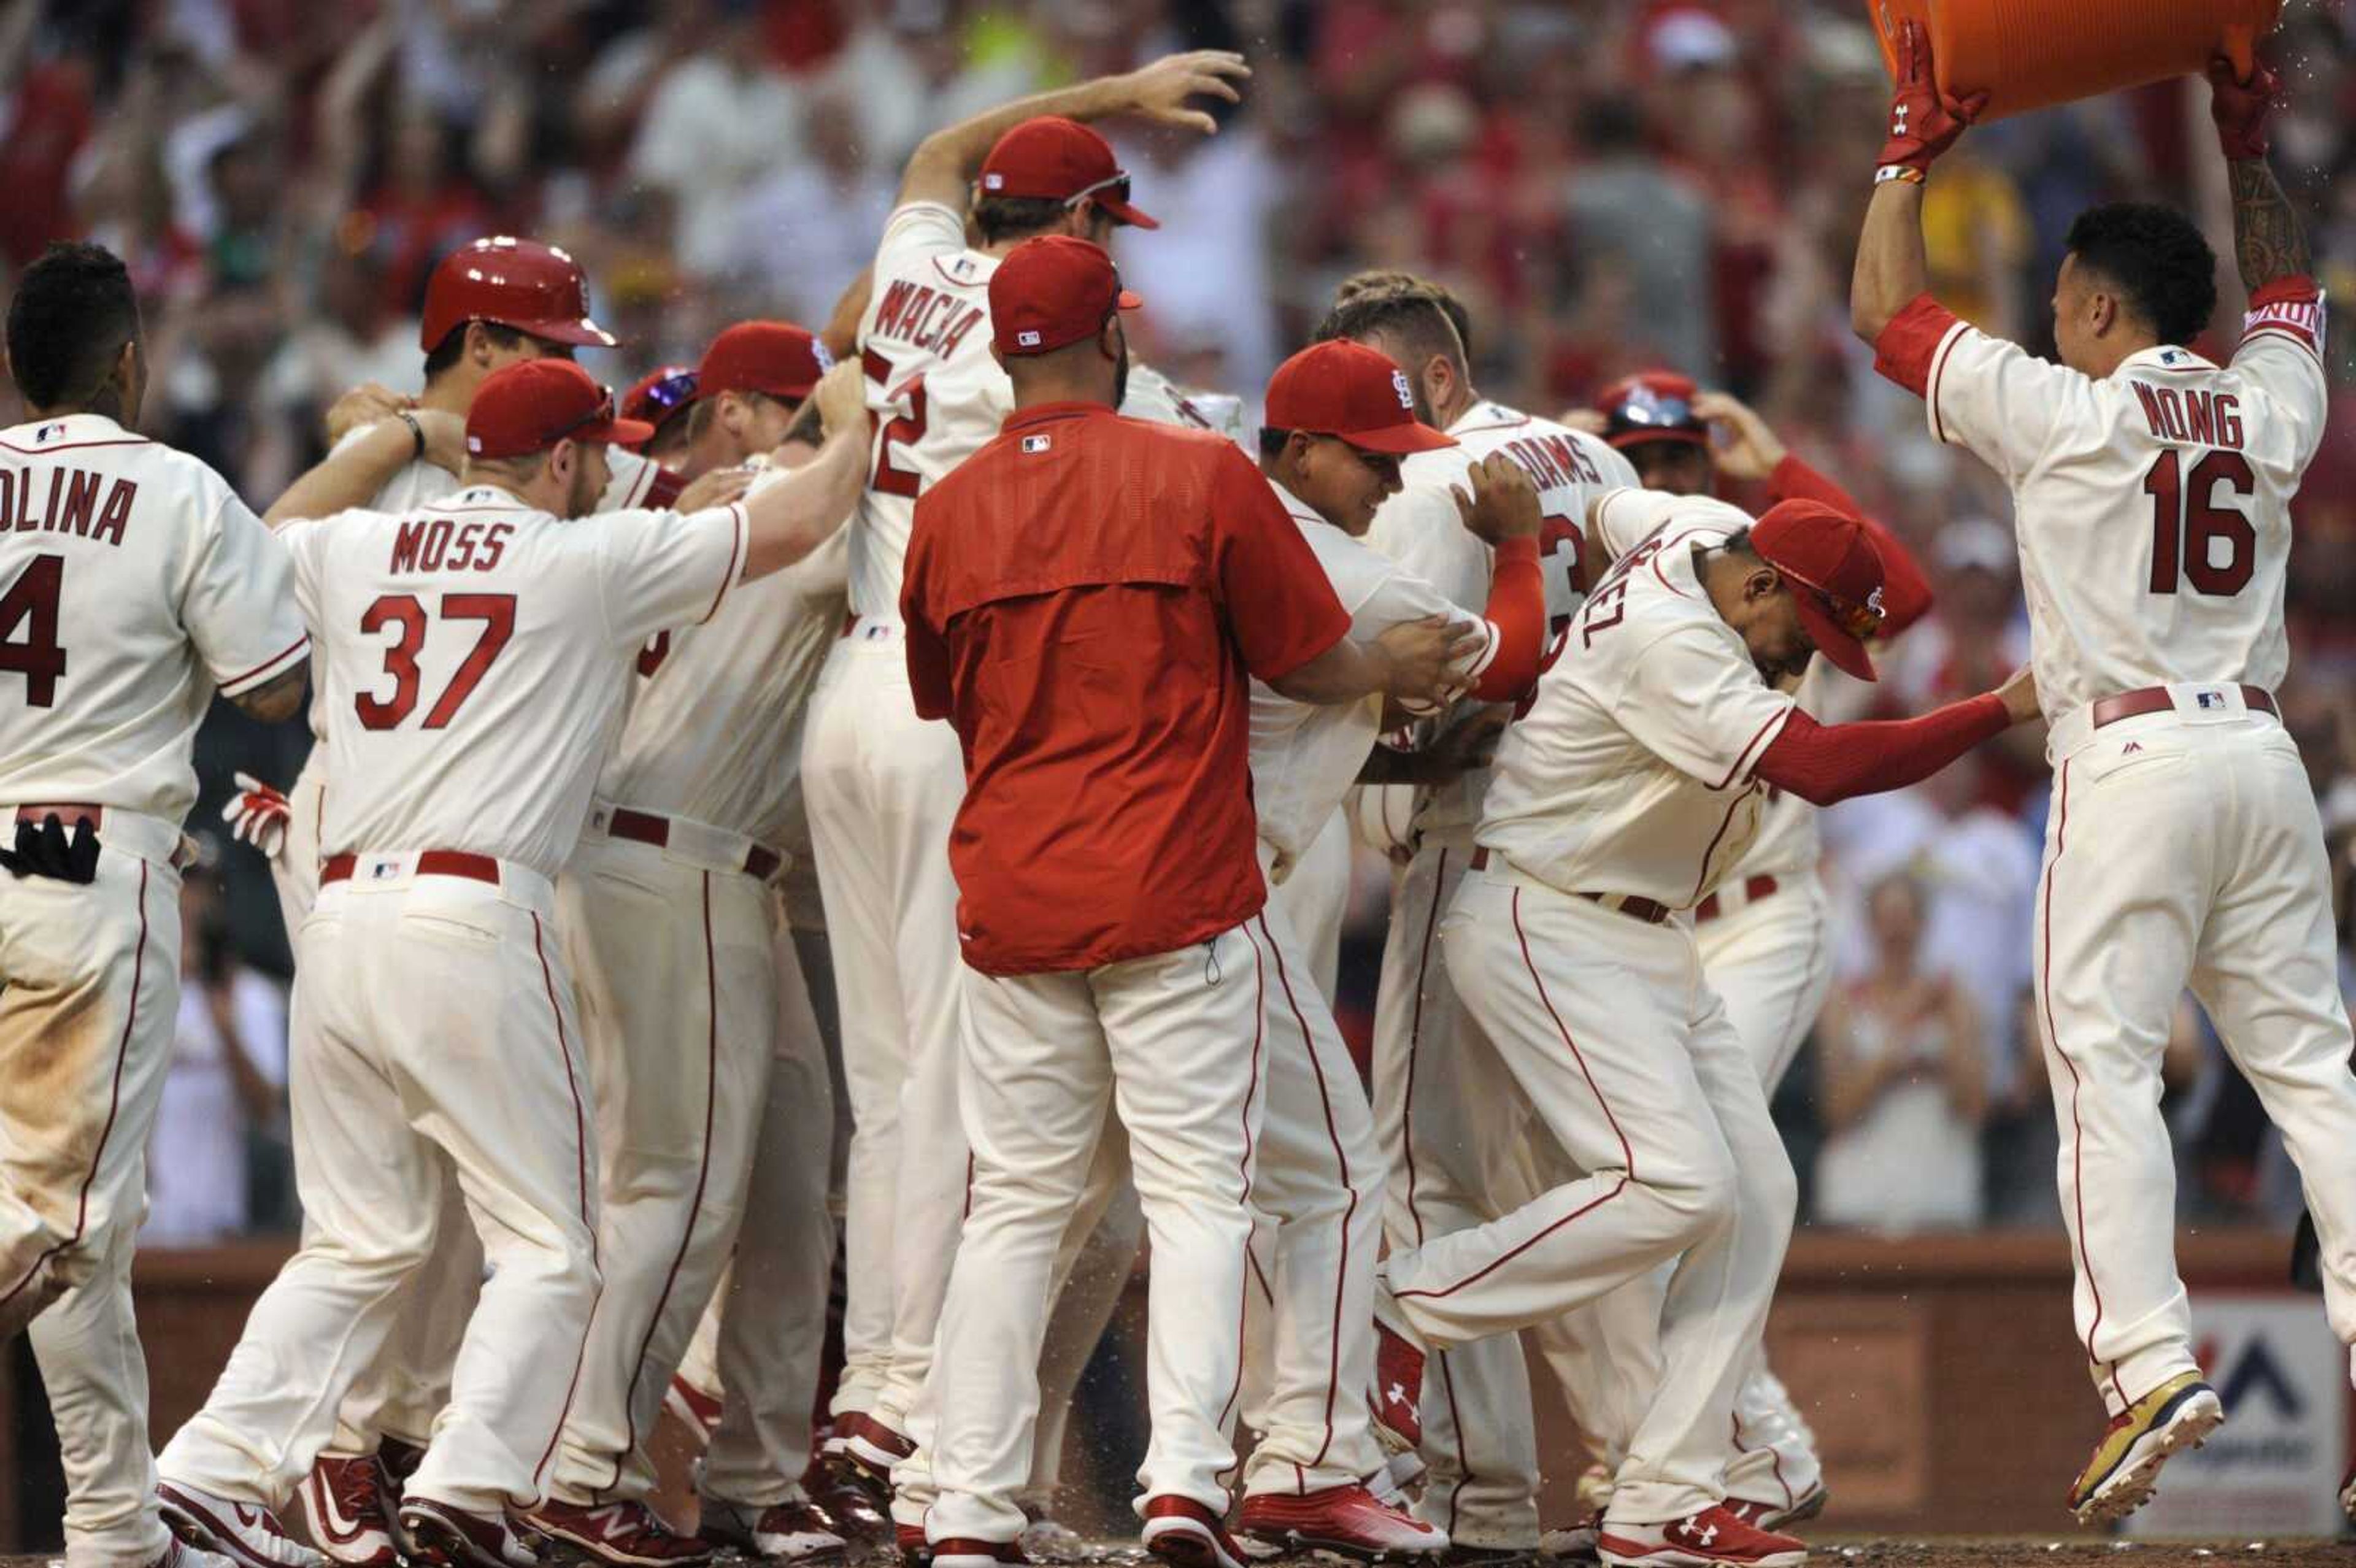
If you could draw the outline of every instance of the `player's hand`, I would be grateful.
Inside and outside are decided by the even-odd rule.
[[[1556,418],[1556,422],[1569,429],[1600,438],[1604,436],[1609,427],[1608,416],[1599,410],[1582,407],[1562,411]]]
[[[2014,672],[1997,690],[1997,694],[2003,701],[2011,722],[2015,725],[2034,721],[2041,717],[2038,690],[2032,668],[2025,666]]]
[[[1781,463],[1789,450],[1757,412],[1734,397],[1719,391],[1704,391],[1692,400],[1693,412],[1709,424],[1720,439],[1714,450],[1716,464],[1722,473],[1740,481],[1765,480]]]
[[[284,848],[287,825],[291,819],[291,804],[279,789],[241,772],[233,774],[239,792],[224,804],[220,819],[232,827],[234,838],[249,844],[271,859],[276,860]]]
[[[1207,135],[1215,133],[1218,125],[1210,112],[1190,106],[1189,99],[1212,96],[1232,103],[1240,101],[1239,84],[1253,74],[1241,55],[1223,50],[1202,50],[1167,56],[1124,77],[1129,112],[1151,123],[1183,127]]]
[[[1929,33],[1918,21],[1902,24],[1898,40],[1896,82],[1891,101],[1890,134],[1878,161],[1881,167],[1901,166],[1926,173],[1932,162],[1950,148],[1986,106],[1989,96],[1984,91],[1950,102],[1936,85]]]
[[[812,395],[825,437],[832,437],[850,430],[864,437],[868,420],[864,370],[861,360],[851,357],[836,363],[823,377]]]
[[[2266,122],[2272,103],[2281,90],[2280,77],[2262,62],[2255,62],[2252,77],[2246,81],[2240,80],[2233,63],[2222,54],[2211,58],[2205,69],[2211,90],[2211,112],[2224,155],[2230,162],[2264,159],[2270,144]]]
[[[451,411],[421,408],[410,411],[425,437],[424,459],[455,474],[466,467],[466,417]]]
[[[16,823],[14,849],[0,848],[0,869],[17,878],[43,877],[79,885],[94,883],[101,844],[87,817],[78,817],[70,838],[59,816],[50,812],[38,825],[20,819]]]
[[[327,441],[332,447],[352,431],[415,407],[416,399],[375,382],[366,382],[345,392],[327,409],[325,419]]]
[[[1511,459],[1498,453],[1476,462],[1468,469],[1469,491],[1462,485],[1451,486],[1451,494],[1465,528],[1493,547],[1511,539],[1537,538],[1544,521],[1537,491],[1527,475]]]
[[[1434,615],[1394,624],[1380,635],[1375,645],[1388,667],[1383,689],[1387,696],[1406,705],[1440,705],[1452,700],[1465,689],[1460,668],[1479,648],[1485,634],[1477,623],[1448,615]]]
[[[710,470],[684,486],[674,505],[680,512],[692,512],[730,504],[742,497],[755,476],[755,470],[744,465]]]

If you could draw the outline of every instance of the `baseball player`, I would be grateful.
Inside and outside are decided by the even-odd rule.
[[[1265,1106],[1258,1150],[1257,1206],[1272,1220],[1272,1370],[1261,1437],[1247,1471],[1237,1533],[1274,1548],[1319,1550],[1370,1558],[1440,1552],[1449,1544],[1444,1531],[1370,1494],[1363,1480],[1384,1467],[1365,1402],[1376,1371],[1371,1317],[1375,1263],[1380,1246],[1382,1162],[1369,1108],[1323,994],[1307,982],[1303,944],[1273,894],[1256,923],[1274,972],[1264,1016]],[[1397,624],[1431,615],[1479,633],[1457,679],[1487,700],[1518,694],[1534,678],[1547,628],[1537,546],[1541,517],[1537,492],[1521,471],[1502,456],[1474,466],[1458,500],[1462,522],[1496,549],[1497,568],[1485,618],[1470,615],[1393,560],[1360,543],[1384,500],[1398,492],[1404,456],[1445,449],[1451,440],[1416,420],[1407,379],[1391,359],[1361,345],[1335,340],[1300,352],[1279,368],[1266,391],[1261,466],[1364,643]],[[1382,720],[1376,706],[1302,703],[1258,680],[1252,684],[1249,754],[1262,870],[1272,889],[1283,887],[1369,761]],[[1256,1360],[1270,1337],[1263,1334],[1247,1353]]]
[[[1815,502],[1784,501],[1758,520],[1716,501],[1622,489],[1593,504],[1590,533],[1599,557],[1613,560],[1504,738],[1472,860],[1440,931],[1459,995],[1576,1175],[1494,1220],[1392,1253],[1384,1265],[1393,1304],[1418,1335],[1442,1349],[1534,1325],[1677,1260],[1658,1324],[1661,1375],[1615,1477],[1598,1546],[1606,1563],[1794,1565],[1805,1559],[1800,1541],[1762,1531],[1723,1507],[1727,1443],[1737,1391],[1764,1320],[1792,1220],[1797,1188],[1754,1068],[1700,971],[1689,926],[1670,917],[1708,897],[1749,847],[1767,784],[1820,804],[1912,783],[2035,710],[2026,674],[1997,692],[1906,722],[1818,727],[1776,683],[1803,673],[1816,651],[1860,679],[1874,674],[1860,639],[1879,628],[1882,562],[1857,519]]]
[[[329,798],[318,901],[298,936],[292,1090],[305,1242],[259,1302],[207,1405],[175,1435],[157,1463],[163,1512],[177,1532],[252,1568],[291,1568],[320,1560],[285,1537],[273,1515],[331,1436],[337,1402],[391,1330],[402,1283],[433,1252],[444,1180],[454,1174],[489,1264],[430,1447],[402,1489],[402,1522],[425,1560],[499,1568],[528,1559],[506,1517],[538,1503],[581,1372],[598,1275],[598,1166],[577,1016],[556,932],[553,877],[581,837],[599,767],[621,724],[637,653],[656,632],[710,620],[737,584],[791,565],[832,530],[828,485],[787,483],[701,513],[590,512],[609,483],[605,444],[648,432],[616,417],[612,396],[567,360],[514,365],[486,381],[468,413],[463,487],[443,502],[392,514],[360,511],[283,525],[300,600],[330,664]]]
[[[1019,101],[933,133],[914,153],[879,248],[858,342],[877,432],[869,486],[849,532],[851,624],[823,667],[809,717],[804,778],[843,1021],[843,1060],[856,1122],[847,1176],[845,1370],[832,1403],[835,1449],[882,1473],[910,1453],[907,1411],[922,1383],[966,1198],[956,1092],[958,990],[954,885],[944,848],[963,782],[953,731],[918,719],[910,701],[898,614],[901,563],[917,496],[991,439],[1010,405],[1005,377],[991,361],[986,286],[1001,258],[1026,236],[1059,232],[1105,240],[1118,225],[1152,221],[1129,202],[1129,182],[1103,139],[1081,122],[1124,113],[1208,133],[1214,122],[1189,101],[1207,95],[1234,101],[1246,69],[1236,56],[1205,51]],[[969,189],[979,248],[967,247]]]
[[[2168,208],[2118,205],[2084,212],[2072,228],[2053,300],[2059,366],[1965,326],[1929,296],[1920,222],[1924,176],[1976,110],[1944,101],[1933,85],[1927,34],[1905,30],[1892,123],[1858,251],[1852,314],[1885,374],[1924,397],[1932,434],[1971,450],[2010,485],[2055,782],[2035,937],[2034,976],[2060,1133],[2059,1185],[2076,1267],[2075,1324],[2112,1424],[2069,1495],[2082,1521],[2115,1520],[2147,1501],[2167,1456],[2216,1430],[2224,1410],[2195,1363],[2185,1290],[2174,1269],[2172,1166],[2157,1081],[2171,1012],[2189,984],[2298,1163],[2320,1242],[2329,1317],[2342,1342],[2356,1342],[2356,1093],[2350,1027],[2336,979],[2327,859],[2311,790],[2272,692],[2286,672],[2283,604],[2294,494],[2325,432],[2324,311],[2304,237],[2265,161],[2270,71],[2244,82],[2222,59],[2211,63],[2212,110],[2233,189],[2236,261],[2250,300],[2240,346],[2223,367],[2188,350],[2215,309],[2214,257],[2192,223]]]
[[[425,387],[413,407],[357,426],[270,508],[268,521],[325,516],[352,507],[396,513],[449,494],[464,464],[463,421],[487,378],[507,366],[541,357],[569,357],[576,347],[611,347],[615,340],[587,315],[585,275],[566,252],[529,240],[488,236],[459,248],[438,265],[428,280],[421,327]],[[444,1189],[448,1205],[433,1259],[413,1279],[386,1349],[347,1396],[335,1436],[300,1491],[313,1543],[348,1568],[391,1568],[397,1552],[399,1481],[418,1461],[449,1392],[451,1373],[485,1264],[453,1183]],[[327,752],[321,741],[332,699],[322,680],[315,684],[312,707],[314,748],[286,796],[247,778],[226,811],[240,833],[267,851],[291,942],[307,915],[316,893]],[[678,477],[629,451],[614,450],[600,511],[684,502]]]
[[[1457,880],[1462,876],[1489,773],[1479,768],[1452,784],[1419,791],[1405,874],[1397,880],[1376,1009],[1373,1080],[1377,1125],[1391,1173],[1386,1231],[1393,1249],[1410,1247],[1485,1221],[1510,1205],[1505,1182],[1523,1115],[1520,1098],[1494,1053],[1462,1013],[1436,930]],[[1461,527],[1451,493],[1474,462],[1505,455],[1530,475],[1544,515],[1538,544],[1551,635],[1562,635],[1585,587],[1583,524],[1588,503],[1607,487],[1636,483],[1627,461],[1598,440],[1483,399],[1472,383],[1450,295],[1414,281],[1346,288],[1316,336],[1364,342],[1403,366],[1419,409],[1459,444],[1405,463],[1403,490],[1379,508],[1367,540],[1465,609],[1478,612],[1492,590],[1492,549]],[[1539,1546],[1538,1462],[1527,1371],[1520,1345],[1502,1337],[1453,1349],[1430,1361],[1423,1388],[1394,1368],[1380,1376],[1378,1414],[1430,1467],[1419,1512],[1449,1532],[1456,1552],[1529,1553]],[[1477,715],[1469,703],[1442,723],[1451,732]]]
[[[634,384],[621,399],[622,416],[652,425],[655,434],[637,449],[648,461],[682,473],[688,471],[689,414],[698,396],[694,366],[667,365],[649,372]]]
[[[148,375],[138,302],[123,263],[98,245],[55,245],[19,277],[5,323],[9,368],[30,418],[0,434],[0,1052],[9,1063],[1,1094],[0,1339],[27,1328],[56,1422],[66,1485],[66,1562],[74,1568],[219,1563],[175,1545],[154,1507],[145,1362],[133,1316],[130,1267],[145,1206],[145,1155],[171,1057],[179,985],[181,823],[196,796],[192,740],[216,690],[265,721],[290,718],[300,703],[309,656],[284,552],[220,476],[198,460],[134,434]]]
[[[803,705],[825,650],[840,634],[841,561],[832,544],[740,593],[704,624],[657,635],[639,654],[628,720],[598,779],[586,830],[558,886],[559,929],[578,987],[604,1181],[598,1246],[603,1275],[581,1376],[532,1530],[619,1568],[702,1561],[715,1538],[775,1557],[841,1547],[841,1538],[813,1528],[805,1498],[705,1499],[706,1537],[675,1535],[646,1504],[656,1480],[646,1445],[669,1384],[736,1237],[772,1061],[777,1006],[774,883],[785,868]],[[696,370],[698,437],[762,455],[773,449],[832,360],[808,331],[789,324],[754,320],[719,333]],[[830,440],[808,465],[764,474],[754,488],[793,483],[821,513],[847,518],[862,481],[868,423],[855,369],[828,383],[837,401],[819,411]],[[814,1236],[798,1301],[768,1301],[769,1320],[822,1325],[830,1235]],[[789,1222],[824,1232],[827,1139],[807,1139]]]
[[[972,1153],[971,1196],[928,1388],[939,1417],[918,1469],[932,1494],[926,1532],[941,1568],[1005,1560],[1025,1523],[1013,1498],[1028,1469],[1049,1275],[1110,1109],[1118,1107],[1156,1257],[1149,1318],[1152,1437],[1140,1477],[1145,1545],[1168,1562],[1243,1568],[1224,1522],[1243,1317],[1267,986],[1282,984],[1253,923],[1266,899],[1257,863],[1247,755],[1249,673],[1298,700],[1355,702],[1376,692],[1416,701],[1452,689],[1478,635],[1448,621],[1413,621],[1360,645],[1298,529],[1241,453],[1224,439],[1117,416],[1128,353],[1119,312],[1134,304],[1099,247],[1062,235],[1018,246],[989,279],[991,347],[1013,380],[1015,409],[1002,432],[918,502],[902,598],[909,680],[918,713],[950,720],[970,763],[952,842],[968,1006],[959,1087]],[[1073,805],[1079,780],[1119,780],[1110,804]]]
[[[1752,846],[1695,911],[1696,939],[1706,976],[1753,1061],[1771,1101],[1819,1013],[1831,978],[1826,899],[1816,872],[1820,851],[1814,807],[1794,795],[1769,790]],[[1864,515],[1844,489],[1788,450],[1753,411],[1724,393],[1700,391],[1687,377],[1652,370],[1618,381],[1598,396],[1603,439],[1628,458],[1650,489],[1682,495],[1714,494],[1719,475],[1763,485],[1771,500],[1812,499],[1858,517],[1884,564],[1883,638],[1894,637],[1929,611],[1933,598],[1926,578],[1896,536]],[[1778,1379],[1764,1366],[1763,1352],[1738,1403],[1727,1483],[1730,1509],[1776,1531],[1819,1513],[1828,1497],[1811,1430]],[[1608,1319],[1619,1311],[1657,1317],[1657,1290],[1641,1285],[1538,1327],[1533,1336],[1572,1399],[1580,1423],[1601,1445],[1605,1477],[1622,1455],[1658,1368],[1639,1365]],[[1794,693],[1812,715],[1824,712],[1822,666],[1815,665]]]

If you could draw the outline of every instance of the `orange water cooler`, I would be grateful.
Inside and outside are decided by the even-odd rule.
[[[1930,32],[1938,84],[1952,99],[1986,90],[1992,96],[1982,121],[2201,71],[2211,55],[2224,51],[2246,76],[2255,42],[2275,26],[2282,0],[1868,0],[1887,64],[1894,66],[1896,37],[1903,21],[1918,21]]]

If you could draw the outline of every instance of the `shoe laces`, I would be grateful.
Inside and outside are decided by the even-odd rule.
[[[334,1465],[327,1473],[328,1489],[344,1515],[361,1524],[381,1525],[386,1520],[381,1493],[375,1478],[373,1459],[365,1458]]]

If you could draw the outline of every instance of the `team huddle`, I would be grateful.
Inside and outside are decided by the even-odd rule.
[[[2110,1423],[2068,1501],[2083,1522],[2121,1519],[2225,1418],[2192,1355],[2156,1085],[2173,1008],[2189,986],[2279,1124],[2305,1179],[2334,1331],[2356,1346],[2356,1101],[2317,808],[2277,710],[2290,501],[2323,433],[2322,296],[2265,153],[2269,76],[2211,72],[2249,315],[2228,363],[2190,349],[2215,310],[2214,258],[2189,219],[2151,206],[2094,208],[2072,228],[2054,300],[2058,366],[1973,329],[1929,293],[1920,211],[1932,164],[1967,127],[1911,26],[1851,297],[1879,368],[2013,489],[2035,654],[2003,688],[1905,720],[1826,723],[1828,692],[1930,608],[1933,587],[1900,541],[1738,402],[1665,372],[1635,377],[1558,424],[1481,397],[1462,303],[1407,273],[1361,273],[1263,390],[1261,425],[1130,360],[1113,231],[1156,227],[1093,121],[1126,116],[1206,133],[1251,74],[1238,56],[1200,52],[1011,104],[933,133],[913,155],[873,264],[822,329],[747,320],[616,400],[573,357],[613,347],[563,251],[499,236],[446,257],[426,289],[420,393],[357,387],[329,415],[330,453],[258,517],[203,464],[134,434],[147,370],[129,276],[98,246],[59,245],[18,281],[6,344],[28,421],[0,434],[0,990],[6,1331],[28,1328],[59,1426],[73,1568],[523,1568],[548,1549],[619,1568],[691,1566],[721,1551],[816,1563],[871,1543],[938,1568],[1055,1560],[1078,1545],[1049,1511],[1074,1387],[1150,1237],[1142,1543],[1180,1568],[1240,1568],[1269,1556],[1794,1568],[1829,1492],[1808,1424],[1762,1354],[1797,1188],[1767,1103],[1811,1029],[1831,977],[1815,809],[1918,782],[2013,725],[2045,719],[2057,777],[2036,936],[2036,997],[2054,1089],[2081,1344]],[[289,1084],[305,1231],[200,1410],[153,1456],[128,1277],[175,1008],[192,736],[216,690],[264,720],[292,718],[308,688],[313,751],[285,791],[243,774],[229,818],[271,860],[296,959]],[[1353,836],[1395,866],[1368,1089],[1331,1002]],[[1578,1518],[1544,1520],[1527,1339],[1590,1442]],[[703,1440],[691,1533],[655,1513],[649,1438],[668,1403]],[[841,1369],[818,1406],[840,1211]],[[839,1048],[823,1043],[808,965],[830,956]],[[1766,483],[1757,516],[1714,496],[1721,477]]]

